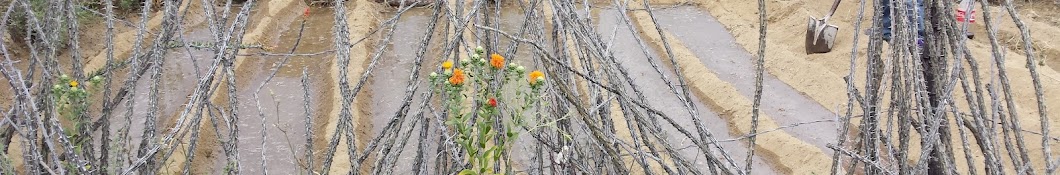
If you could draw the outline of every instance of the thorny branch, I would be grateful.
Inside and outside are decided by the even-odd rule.
[[[287,172],[283,167],[267,167],[282,162],[274,158],[266,130],[278,125],[268,125],[258,94],[294,56],[297,61],[325,61],[340,70],[317,78],[309,67],[301,70],[301,92],[282,92],[302,96],[305,127],[303,155],[291,155],[304,173],[329,173],[335,161],[351,162],[350,173],[397,174],[452,174],[466,167],[464,150],[454,143],[454,130],[445,126],[449,111],[439,110],[435,97],[446,95],[423,87],[422,72],[440,70],[431,63],[464,58],[477,45],[546,72],[548,80],[536,120],[545,128],[516,128],[527,134],[516,149],[499,155],[509,162],[495,162],[494,169],[510,174],[749,174],[759,151],[757,136],[825,122],[839,123],[839,141],[826,147],[834,150],[831,173],[903,174],[959,173],[958,166],[968,167],[969,174],[1054,173],[1058,166],[1050,146],[1058,140],[1050,130],[1045,89],[1029,29],[1011,0],[995,6],[980,0],[991,53],[986,66],[976,60],[963,35],[970,26],[967,21],[955,21],[954,5],[942,0],[924,0],[925,21],[905,17],[913,14],[911,1],[861,0],[856,19],[848,74],[844,80],[849,101],[836,119],[801,122],[774,128],[758,128],[766,63],[766,26],[772,24],[764,0],[758,1],[759,45],[754,65],[755,87],[751,115],[751,133],[724,139],[707,129],[701,114],[687,83],[696,79],[682,72],[670,45],[681,38],[667,38],[655,12],[698,3],[658,6],[642,0],[643,7],[630,8],[630,1],[607,2],[535,0],[504,2],[488,0],[458,1],[396,1],[396,8],[369,12],[374,15],[387,15],[351,40],[350,19],[348,8],[377,3],[368,0],[331,2],[334,14],[312,14],[334,17],[332,31],[320,33],[303,31],[314,25],[303,20],[298,32],[288,52],[276,53],[240,44],[259,13],[254,0],[243,2],[207,0],[144,1],[138,8],[122,10],[139,14],[140,20],[124,20],[113,0],[104,0],[100,9],[71,0],[51,1],[17,0],[0,4],[3,15],[0,31],[20,31],[29,35],[10,39],[27,44],[14,48],[9,41],[0,42],[0,71],[9,86],[10,106],[0,106],[6,112],[0,123],[1,146],[21,148],[22,152],[4,151],[0,165],[6,174],[11,168],[25,174],[116,174],[203,173],[197,162],[213,157],[226,163],[216,171],[233,174]],[[1019,33],[1034,93],[1040,130],[1020,124],[1029,116],[1017,115],[1015,79],[1009,76],[1015,69],[1005,65],[1007,53],[996,35],[1000,28],[991,12],[1004,7]],[[89,98],[100,103],[75,119],[87,123],[82,128],[69,128],[50,89],[64,73],[82,83],[99,74],[103,79],[101,96]],[[667,89],[655,89],[636,83],[640,78],[615,50],[616,38],[632,36],[644,57]],[[86,71],[93,63],[87,34],[79,29],[92,23],[80,20],[80,11],[103,17],[106,64]],[[400,96],[363,96],[384,73],[379,70],[400,61],[412,74],[394,80],[406,85]],[[381,98],[401,99],[396,112],[374,120],[385,124],[361,126],[353,117],[365,117],[351,106]],[[322,130],[318,102],[342,104],[335,130]],[[258,62],[277,55],[283,57],[269,74],[247,75],[236,62]],[[190,14],[201,15],[207,37],[204,45],[191,46],[185,37],[187,28],[194,28]],[[170,85],[167,80],[181,71],[169,68],[187,61],[194,65],[194,85]],[[644,93],[654,90],[670,91],[666,96],[681,102],[681,111],[665,111]],[[316,87],[316,81],[338,79],[339,101],[314,96],[311,90],[337,87]],[[858,46],[866,3],[875,5],[868,47]],[[331,35],[334,48],[296,54],[298,44]],[[879,35],[884,10],[893,14],[893,38],[885,43]],[[633,13],[647,13],[656,32],[645,32],[631,23]],[[247,108],[256,109],[263,125],[250,127],[243,118]],[[624,26],[602,28],[600,15],[615,15]],[[264,80],[251,91],[240,85],[247,76]],[[739,141],[748,151],[743,155],[720,144]],[[241,91],[252,92],[256,107],[239,102]],[[261,144],[239,143],[254,132],[261,132]],[[347,79],[351,66],[364,68],[354,84]],[[659,49],[649,47],[644,35],[660,35]],[[131,47],[118,47],[121,32],[129,35]],[[203,59],[192,55],[192,47],[212,54]],[[413,58],[390,58],[397,52],[412,52]],[[370,48],[370,53],[350,53],[354,46]],[[23,167],[6,162],[9,157],[21,157]],[[319,131],[335,133],[333,138],[317,137]],[[186,89],[185,94],[171,95],[173,87]],[[426,24],[408,16],[427,15]],[[665,52],[670,64],[652,54]],[[183,49],[186,55],[171,54],[169,49]],[[335,160],[336,154],[348,154],[349,160]],[[180,170],[168,167],[170,163],[184,163]],[[115,27],[115,23],[133,28],[127,32]],[[351,60],[357,54],[367,56],[369,60]],[[1025,138],[1041,136],[1041,149],[1036,141]],[[220,149],[221,155],[199,153]],[[741,164],[732,155],[747,156]],[[910,157],[912,151],[924,152],[917,158]],[[592,13],[593,9],[612,10],[607,13]],[[211,63],[200,68],[196,59]],[[884,55],[884,45],[889,45],[891,52]],[[854,75],[865,75],[865,80],[856,80]],[[349,152],[336,152],[341,145]],[[861,123],[850,122],[860,116]]]

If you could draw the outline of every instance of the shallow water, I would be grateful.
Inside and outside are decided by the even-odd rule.
[[[398,22],[397,33],[393,37],[393,43],[380,61],[376,72],[370,77],[371,83],[368,90],[372,93],[371,111],[374,127],[372,136],[378,136],[385,125],[390,122],[400,104],[410,75],[415,53],[421,40],[429,20],[430,9],[413,9],[406,13]],[[664,83],[658,74],[647,64],[647,60],[625,25],[619,22],[614,9],[598,13],[597,31],[601,33],[601,37],[613,44],[610,49],[622,65],[629,70],[634,81],[645,94],[650,105],[672,117],[684,128],[694,132],[692,120],[680,101],[667,88],[658,88]],[[714,122],[724,120],[719,117],[695,97],[693,101],[697,107],[699,116],[706,121],[706,126],[719,141],[734,138],[729,132],[727,122]],[[500,30],[513,34],[518,33],[525,16],[521,11],[510,10],[502,12],[501,17]],[[517,61],[532,68],[533,62],[532,51],[526,44],[521,44],[514,55],[506,55],[508,59]],[[738,163],[746,156],[746,145],[739,142],[725,142],[721,144]],[[399,165],[411,163],[414,158],[417,141],[413,139],[402,149],[403,153],[398,160]],[[666,130],[675,148],[693,146],[690,140],[682,136],[673,127]],[[682,149],[686,159],[700,165],[705,165],[698,149]],[[755,169],[762,174],[776,174],[765,162],[756,157]],[[529,160],[530,151],[514,152],[513,161],[517,162],[517,167],[530,165],[519,165]],[[438,63],[429,56],[437,53],[433,47],[429,52],[424,66],[437,65],[430,62]],[[506,38],[501,37],[499,50],[506,51],[511,42]],[[659,63],[667,77],[675,77],[674,72],[663,63]],[[413,104],[417,105],[420,101],[418,94],[424,90],[425,82],[421,82],[421,88],[414,97]],[[434,149],[433,143],[437,142],[436,137],[429,137],[427,142],[429,149]],[[534,141],[529,136],[520,138],[519,143],[530,143]],[[532,150],[533,148],[516,146],[515,150]],[[419,109],[415,106],[410,109],[409,114],[415,114]],[[620,27],[614,37],[610,36],[616,26]],[[423,73],[431,71],[433,67],[425,67]],[[412,133],[419,133],[419,127],[415,127]],[[398,170],[394,173],[407,173],[406,170]],[[435,39],[431,46],[439,45]],[[701,171],[707,171],[706,166],[702,166]],[[652,57],[658,58],[657,54],[651,53]],[[428,152],[428,156],[436,156]],[[610,42],[611,37],[616,41]]]
[[[332,99],[321,95],[323,91],[329,90],[325,82],[333,78],[329,71],[335,56],[330,53],[308,56],[291,56],[288,62],[281,67],[275,76],[259,92],[255,92],[258,88],[283,60],[283,56],[260,56],[244,57],[245,64],[237,68],[239,108],[240,119],[239,126],[239,153],[242,169],[241,173],[262,174],[267,167],[268,173],[287,174],[295,174],[304,173],[304,163],[306,134],[305,95],[302,85],[302,69],[308,70],[311,111],[315,126],[322,122],[327,122],[319,116],[328,115],[321,108],[330,105],[321,105]],[[330,8],[311,8],[315,13],[308,18],[298,46],[294,53],[316,53],[333,49],[332,27],[335,22]],[[270,52],[281,53],[289,52],[297,39],[303,19],[299,18],[279,28],[283,29],[276,44]],[[215,160],[215,167],[224,167],[226,159],[222,156]],[[263,119],[266,129],[264,146],[262,134]],[[260,102],[255,100],[253,93],[257,93]],[[221,173],[224,169],[216,168],[215,173]],[[315,130],[314,135],[319,136],[322,132]],[[262,165],[262,159],[266,160],[266,165]],[[316,141],[326,139],[317,137]],[[259,114],[259,106],[263,117]]]
[[[755,74],[754,61],[758,59],[735,42],[735,38],[713,17],[709,13],[694,7],[677,7],[656,10],[655,14],[660,25],[663,29],[672,33],[676,38],[666,38],[670,40],[679,40],[687,47],[692,50],[702,63],[716,74],[721,79],[733,85],[746,99],[753,99]],[[812,121],[836,119],[836,115],[811,99],[805,96],[767,72],[763,78],[762,108],[763,113],[773,118],[779,126],[783,126]],[[837,140],[838,123],[830,122],[822,122],[783,129],[797,138],[820,148],[827,154],[833,152],[824,145]]]
[[[298,162],[304,154],[305,120],[300,79],[302,67],[309,67],[315,88],[310,90],[316,104],[331,98],[319,98],[325,76],[333,76],[321,70],[326,70],[334,57],[331,53],[314,56],[297,56],[292,58],[260,93],[260,106],[265,116],[268,138],[265,155],[266,165],[270,173],[295,174],[301,171]],[[369,139],[380,135],[384,126],[392,120],[401,104],[417,51],[430,18],[431,9],[415,8],[400,18],[391,43],[374,70],[365,93],[371,94],[368,105],[371,135],[359,137]],[[752,71],[751,56],[737,45],[729,34],[707,14],[693,8],[675,8],[658,11],[659,19],[664,28],[676,35],[701,58],[702,62],[718,74],[722,79],[734,84],[742,94],[750,98],[753,88],[753,75],[743,75]],[[597,31],[605,41],[612,44],[609,49],[632,76],[634,84],[640,87],[650,105],[672,117],[684,128],[694,132],[692,119],[676,96],[665,87],[660,75],[648,65],[648,61],[625,24],[617,16],[617,10],[603,10],[596,14]],[[262,119],[258,114],[259,104],[254,101],[253,92],[283,57],[252,57],[238,72],[240,79],[240,155],[244,173],[262,173]],[[832,114],[771,76],[766,76],[765,113],[773,117],[782,125],[798,122],[832,118]],[[333,20],[331,15],[313,15],[309,19],[298,53],[311,53],[332,49],[331,28]],[[706,126],[719,141],[733,138],[725,121],[707,107],[697,98],[693,98],[699,117],[705,121]],[[787,129],[799,138],[823,147],[824,141],[835,139],[824,133],[834,134],[834,128],[815,126],[828,124],[814,124],[814,128],[800,127]],[[436,149],[437,137],[428,137],[427,141],[412,138],[402,149],[396,165],[410,165],[414,160],[417,143],[424,142],[429,150]],[[524,19],[522,11],[511,10],[502,12],[500,30],[517,35]],[[432,71],[440,60],[438,56],[442,38],[436,35],[429,46],[420,75]],[[282,32],[275,53],[289,50],[298,31],[300,20],[295,20]],[[511,60],[520,62],[532,69],[532,50],[524,44],[518,47],[515,55],[505,55]],[[738,163],[746,156],[746,145],[740,142],[725,142],[720,143]],[[676,148],[692,146],[691,141],[671,127],[665,130]],[[414,93],[412,104],[407,114],[411,117],[420,111],[421,93],[430,87],[420,79],[420,89]],[[698,149],[682,149],[685,158],[698,165],[705,165]],[[654,50],[649,54],[672,81],[676,75]],[[775,174],[776,172],[759,157],[756,157],[756,174]],[[515,153],[516,162],[528,161],[531,152]],[[501,37],[499,50],[506,51],[511,41]],[[330,9],[316,7],[313,14],[331,14]],[[395,174],[408,174],[407,168],[396,168]],[[439,124],[428,120],[432,126],[429,131],[435,131]],[[422,128],[417,124],[411,132],[417,135]],[[216,166],[224,166],[224,158],[218,158]],[[373,166],[375,158],[363,163],[367,166]],[[524,137],[519,142],[530,143],[529,137]],[[434,157],[431,150],[425,156]],[[204,39],[209,33],[200,33]],[[315,115],[321,113],[315,108]],[[407,121],[404,125],[414,124]],[[433,158],[427,164],[433,164]]]
[[[634,82],[644,94],[649,105],[671,117],[685,129],[691,132],[696,133],[692,117],[698,117],[704,122],[705,126],[717,140],[725,140],[735,138],[729,131],[728,122],[706,106],[697,98],[692,98],[699,116],[690,116],[683,104],[675,94],[668,88],[658,72],[650,66],[648,59],[633,36],[628,27],[619,16],[618,10],[602,10],[598,13],[599,17],[598,32],[602,33],[603,38],[612,38],[610,33],[615,33],[614,40],[604,40],[613,44],[610,49],[620,64],[627,69]],[[693,147],[681,151],[686,160],[693,161],[697,164],[702,172],[708,172],[702,153],[699,149],[694,148],[694,144],[688,139],[669,124],[660,119],[665,132],[671,137],[670,141],[677,148]],[[649,55],[671,82],[677,83],[676,75],[666,60],[660,58],[660,53],[656,53],[651,47],[652,43],[645,41],[649,51]],[[720,144],[736,162],[741,162],[746,158],[747,146],[741,142],[724,142]],[[768,164],[757,155],[754,166],[755,174],[776,174]]]
[[[439,24],[435,26],[435,32],[423,57],[423,61],[419,72],[418,89],[414,92],[408,108],[404,115],[399,115],[399,108],[405,103],[404,99],[416,59],[416,54],[421,48],[423,38],[427,31],[433,9],[429,8],[414,8],[405,12],[398,21],[388,49],[382,55],[376,68],[369,79],[371,83],[367,85],[366,93],[371,94],[369,108],[370,113],[369,118],[372,124],[371,135],[366,139],[370,140],[381,135],[385,126],[398,117],[404,117],[403,126],[393,126],[397,128],[405,128],[413,124],[411,131],[404,130],[399,133],[412,133],[403,147],[397,149],[393,149],[391,154],[400,154],[395,163],[398,167],[384,169],[392,169],[394,174],[411,174],[411,168],[403,168],[399,166],[409,166],[413,164],[417,155],[418,145],[422,142],[425,146],[425,155],[427,159],[426,165],[433,165],[435,156],[434,151],[438,142],[437,135],[431,134],[426,141],[418,138],[422,129],[426,129],[430,132],[437,132],[438,123],[434,119],[433,114],[425,113],[426,122],[430,122],[430,128],[422,128],[423,121],[414,124],[416,114],[421,111],[422,95],[431,87],[426,80],[426,73],[437,70],[442,58],[440,48],[444,45],[442,41],[446,39],[440,34],[445,32],[444,20],[439,20]],[[363,166],[375,166],[376,159],[372,158],[364,162]],[[397,14],[392,12],[382,15],[390,17]],[[398,140],[403,140],[403,137],[397,137]],[[389,29],[385,29],[381,33],[385,32]]]
[[[198,74],[203,74],[212,63],[214,55],[212,51],[200,49],[187,49],[179,48],[165,51],[164,57],[165,61],[162,65],[162,75],[159,81],[158,119],[155,125],[159,131],[155,133],[156,139],[162,137],[171,126],[167,125],[173,123],[183,110],[195,88],[198,78]],[[136,83],[136,93],[130,94],[128,98],[117,105],[111,119],[111,133],[117,134],[121,127],[126,124],[125,116],[129,112],[125,106],[131,102],[133,107],[131,119],[129,123],[130,150],[138,150],[145,127],[144,123],[149,110],[150,89],[152,82],[150,69]],[[195,28],[184,34],[184,38],[188,41],[204,41],[211,39],[208,28]],[[118,89],[123,80],[114,80],[113,88]]]

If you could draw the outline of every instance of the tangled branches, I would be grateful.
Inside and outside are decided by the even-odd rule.
[[[886,4],[875,3],[872,33],[884,26],[880,25],[882,11],[889,11],[896,17],[893,26],[894,38],[889,41],[892,49],[891,62],[881,59],[881,37],[870,38],[866,70],[856,70],[859,46],[855,45],[851,58],[850,73],[847,78],[849,99],[845,123],[849,123],[852,111],[861,110],[866,117],[854,132],[859,133],[854,142],[846,142],[845,137],[829,149],[835,149],[832,174],[837,173],[842,165],[848,165],[845,171],[863,171],[868,174],[921,174],[958,173],[958,165],[967,167],[967,173],[1006,174],[1034,174],[1043,170],[1050,173],[1055,169],[1055,160],[1051,159],[1048,120],[1044,98],[1041,94],[1042,88],[1034,65],[1028,65],[1034,87],[1041,124],[1043,160],[1031,160],[1026,142],[1013,97],[1010,79],[1006,71],[1004,51],[1000,49],[996,35],[998,29],[988,1],[982,1],[983,15],[992,49],[991,75],[981,75],[979,62],[973,58],[964,35],[968,27],[968,21],[956,21],[954,4],[948,1],[926,0],[920,5],[924,10],[924,21],[903,18],[919,5],[904,1],[881,1],[890,4],[891,9],[880,8]],[[1025,43],[1030,43],[1029,33],[1009,0],[1002,6],[1020,29]],[[852,79],[857,71],[866,71],[867,81],[861,94]],[[891,94],[886,113],[879,109],[882,94]],[[1026,55],[1030,64],[1037,58],[1030,45],[1025,44]],[[920,140],[920,148],[911,147],[914,133]],[[954,95],[958,84],[964,95],[963,99]],[[841,164],[841,152],[853,161]],[[1042,169],[1031,168],[1035,162],[1044,162]],[[955,104],[962,101],[969,105],[961,109]],[[920,157],[912,157],[911,151],[921,151]],[[863,13],[866,0],[862,2],[858,13]],[[957,154],[964,154],[965,160],[958,160]],[[977,145],[979,149],[972,153],[972,145]],[[958,144],[963,152],[954,152]],[[898,125],[898,131],[891,130],[894,124]],[[892,88],[884,88],[882,84],[890,84]],[[984,165],[983,169],[976,169],[977,164]],[[917,26],[925,30],[918,33]],[[843,128],[841,134],[849,131]]]
[[[754,90],[738,123],[729,110],[727,122],[708,119],[721,107],[693,86],[704,77],[688,74],[695,66],[679,60],[690,57],[680,40],[665,31],[657,12],[673,8],[644,1],[614,0],[606,7],[590,2],[542,0],[508,1],[344,1],[306,4],[300,1],[276,1],[276,7],[310,5],[300,18],[283,16],[296,10],[261,10],[256,1],[175,0],[144,1],[136,23],[120,19],[111,0],[89,7],[68,0],[34,4],[29,0],[15,0],[0,5],[4,11],[0,30],[35,34],[11,39],[27,44],[19,48],[0,41],[0,72],[7,81],[9,103],[0,103],[4,116],[0,123],[0,168],[4,173],[49,174],[217,174],[317,173],[388,174],[748,174],[778,172],[758,165],[771,134],[813,123],[840,122],[839,140],[820,149],[833,149],[831,173],[860,172],[867,174],[942,174],[959,172],[958,167],[988,174],[1029,174],[1054,172],[1057,166],[1050,148],[1056,140],[1049,130],[1046,100],[1029,32],[1010,0],[1002,4],[1021,32],[1041,128],[1024,127],[1012,95],[1015,91],[989,8],[983,12],[993,55],[988,66],[974,59],[963,35],[968,25],[954,20],[954,5],[938,0],[924,0],[926,21],[896,19],[888,55],[881,37],[871,36],[867,47],[858,47],[859,36],[854,38],[846,84],[848,102],[839,118],[774,126],[763,112],[767,61],[766,28],[771,24],[765,0],[758,0],[758,51],[753,63]],[[84,14],[100,16],[106,31],[100,44],[81,28],[92,24],[77,20]],[[880,28],[883,10],[898,16],[907,15],[905,1],[894,1],[889,10],[876,3],[870,33]],[[294,90],[269,91],[276,105],[261,102],[263,90],[289,82],[301,84]],[[281,111],[280,99],[296,99],[298,111]],[[8,25],[11,16],[51,16],[56,18],[27,18],[21,25]],[[860,31],[867,0],[862,0],[855,31]],[[506,85],[522,86],[525,81],[530,93]],[[925,36],[923,47],[916,42],[919,35]],[[1039,135],[1041,152],[1033,149]],[[715,122],[731,128],[711,128]],[[310,15],[310,10],[333,10]],[[866,75],[860,86],[856,75]],[[921,35],[915,26],[928,28]],[[273,54],[271,48],[284,48]]]

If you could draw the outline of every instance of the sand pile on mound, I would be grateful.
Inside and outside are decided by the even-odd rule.
[[[854,30],[860,1],[847,1],[843,2],[830,22],[840,27],[840,34],[836,40],[836,48],[830,53],[809,55],[805,54],[803,44],[806,19],[810,16],[822,16],[830,7],[832,1],[791,0],[783,1],[767,1],[768,20],[766,66],[767,71],[807,96],[833,111],[845,113],[846,93],[845,83],[842,78],[849,70],[854,33],[861,35],[856,49],[859,57],[855,84],[860,86],[864,84],[864,62],[868,37]],[[1022,50],[1022,41],[1019,37],[1019,31],[1004,9],[994,7],[989,10],[998,29],[998,39],[1006,50],[1006,62],[1003,66],[1008,72],[1020,122],[1025,130],[1040,130],[1039,116],[1029,70],[1025,67],[1027,59]],[[708,11],[726,26],[744,48],[753,52],[757,50],[758,40],[758,3],[741,0],[699,0],[691,2]],[[1056,11],[1036,11],[1032,9],[1020,12],[1021,16],[1030,30],[1040,58],[1047,58],[1056,54],[1056,50],[1052,46],[1060,42],[1060,27],[1025,17],[1028,16],[1048,16]],[[972,31],[977,33],[975,40],[969,40],[968,47],[980,66],[982,75],[989,75],[993,60],[990,56],[991,47],[986,34],[981,6],[977,6],[977,23],[972,26]],[[1055,65],[1055,59],[1046,59],[1038,63],[1047,106],[1060,103],[1060,74],[1046,65]],[[1035,169],[1044,169],[1040,136],[1028,134],[1026,145],[1030,153],[1030,157],[1035,163]],[[871,4],[866,4],[865,19],[862,19],[862,30],[871,25]],[[1060,119],[1050,119],[1049,123],[1053,131],[1060,130]],[[960,110],[967,110],[964,99],[959,97],[956,102]],[[661,0],[654,4],[681,3],[685,1],[673,0]],[[959,171],[966,171],[963,160],[957,160]],[[962,149],[956,145],[957,158],[963,159]],[[1048,115],[1054,116],[1060,115],[1060,110],[1051,110]],[[954,96],[963,97],[959,89],[955,89]],[[952,133],[957,134],[956,128],[951,126]]]

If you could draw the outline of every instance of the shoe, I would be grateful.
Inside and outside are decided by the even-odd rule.
[[[957,9],[957,12],[956,17],[958,22],[964,22],[966,18],[967,19],[969,23],[975,23],[975,12],[974,8],[970,13],[962,9]]]
[[[970,12],[966,12],[964,9],[967,7],[961,7],[963,8],[958,8],[957,11],[956,16],[958,24],[962,24],[966,19],[969,24],[974,24],[976,20],[975,19],[975,9],[971,9],[973,10]],[[966,31],[965,34],[968,39],[974,39],[975,34],[969,31]]]

